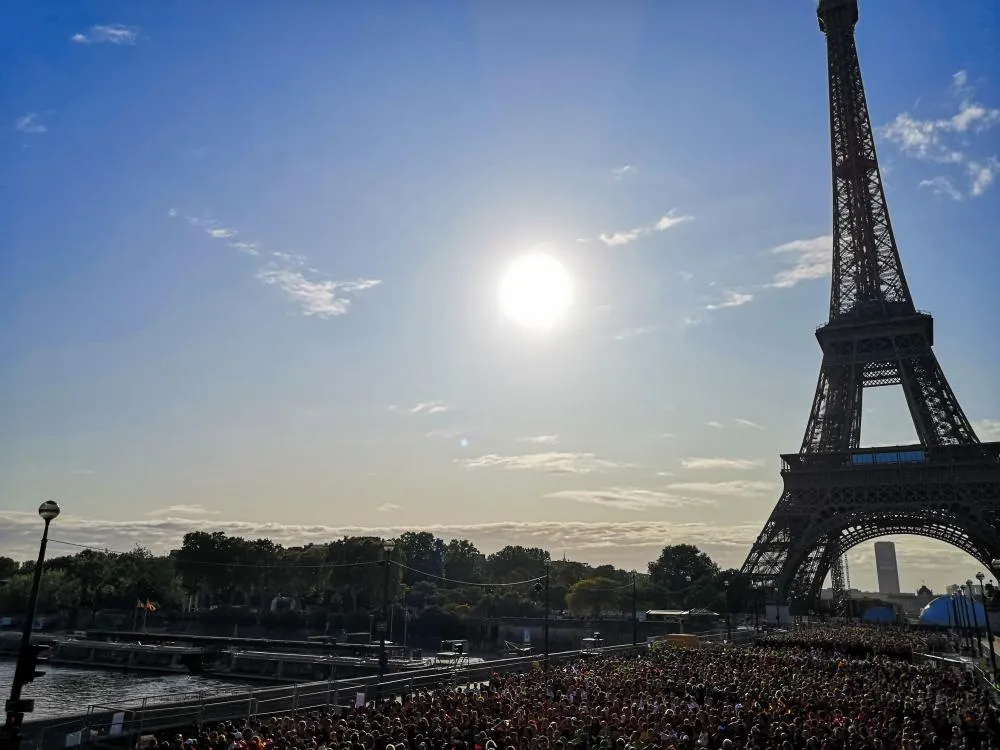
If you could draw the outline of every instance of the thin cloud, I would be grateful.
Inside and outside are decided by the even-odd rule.
[[[631,463],[601,458],[592,453],[547,452],[514,456],[506,456],[495,454],[489,454],[469,459],[457,459],[456,462],[468,469],[499,469],[521,471],[535,471],[547,473],[563,473],[586,474],[603,472],[608,470],[633,468],[637,465]]]
[[[918,183],[918,187],[931,189],[935,195],[939,195],[946,196],[956,201],[960,201],[964,199],[963,194],[955,187],[950,179],[944,176],[936,176],[936,177],[922,180]]]
[[[741,426],[761,431],[766,430],[763,426],[750,420],[741,418],[735,418],[735,423]]]
[[[453,409],[442,401],[430,401],[428,402],[421,402],[414,405],[408,409],[409,413],[414,414],[433,414],[447,412]]]
[[[343,293],[362,291],[378,285],[381,280],[371,279],[360,279],[352,281],[317,280],[308,278],[302,271],[290,268],[271,265],[260,269],[256,277],[263,283],[275,286],[299,304],[303,315],[327,318],[344,315],[349,312],[352,300],[339,295]]]
[[[544,435],[532,436],[518,438],[518,442],[545,445],[550,445],[558,442],[558,434],[548,434]]]
[[[612,487],[612,488],[592,490],[563,490],[549,493],[544,496],[549,499],[566,500],[587,504],[600,505],[620,510],[643,511],[658,508],[691,505],[712,505],[715,501],[707,500],[694,500],[660,491],[631,487]]]
[[[994,155],[985,160],[985,162],[969,161],[966,166],[970,181],[970,194],[975,197],[981,196],[993,183],[1000,172],[1000,161]]]
[[[151,517],[187,518],[195,516],[218,515],[221,511],[211,510],[196,504],[177,504],[148,512],[147,515]]]
[[[786,288],[794,286],[801,282],[828,277],[831,273],[832,261],[832,235],[824,235],[815,238],[796,240],[772,248],[768,253],[779,256],[788,263],[788,267],[781,270],[775,275],[769,286],[776,288]]]
[[[1000,441],[1000,419],[982,419],[984,420],[973,421],[972,425],[976,433],[980,439],[987,442]]]
[[[280,289],[286,296],[297,303],[302,314],[309,317],[326,318],[338,317],[347,314],[351,310],[352,300],[348,295],[359,293],[379,285],[382,280],[375,279],[333,280],[324,278],[318,269],[307,266],[305,256],[279,251],[272,251],[268,262],[257,270],[256,277],[263,284]],[[240,233],[237,229],[220,225],[218,220],[185,214],[184,219],[189,225],[200,229],[209,237],[215,240],[230,240]],[[227,246],[245,255],[260,256],[260,243],[242,240],[227,241]],[[175,208],[169,208],[167,217],[176,218],[182,214]]]
[[[681,466],[686,469],[695,470],[746,470],[760,467],[763,465],[760,461],[745,459],[713,458],[706,458],[694,457],[694,458],[681,458]]]
[[[685,222],[693,220],[693,216],[677,214],[676,210],[671,210],[670,212],[651,224],[627,230],[601,234],[598,239],[606,245],[610,247],[624,246],[653,233],[665,231]]]
[[[615,180],[620,180],[630,175],[635,174],[636,168],[628,164],[612,169],[612,174]]]
[[[881,136],[894,145],[904,154],[921,161],[960,167],[969,184],[968,195],[978,197],[989,188],[1000,168],[995,156],[983,160],[969,155],[966,150],[971,144],[971,136],[982,133],[1000,123],[1000,109],[987,106],[976,100],[974,88],[969,84],[967,72],[962,69],[952,76],[950,96],[957,104],[957,110],[948,117],[933,119],[919,119],[906,112],[901,113],[890,123],[880,129]],[[954,184],[954,178],[943,175],[920,181],[919,186],[931,188],[934,192],[958,200],[962,194]]]
[[[713,428],[722,428],[723,424],[720,422],[716,420],[712,420],[708,422],[707,421],[706,425]]]
[[[116,45],[134,45],[138,40],[138,33],[137,29],[119,24],[94,25],[85,33],[76,33],[70,37],[72,42],[84,44],[93,44],[106,43]]]
[[[30,135],[40,135],[46,133],[48,129],[46,125],[38,122],[37,113],[29,113],[16,119],[14,125],[15,130],[22,133]]]
[[[241,241],[236,241],[228,243],[230,247],[246,254],[254,256],[259,255],[259,245],[256,243]]]
[[[733,497],[764,494],[772,492],[776,489],[775,483],[761,481],[739,480],[731,481],[707,482],[683,482],[671,483],[666,486],[667,490],[685,493],[705,494],[718,496]]]
[[[405,531],[426,531],[444,539],[469,539],[487,555],[509,544],[563,551],[576,560],[594,564],[613,563],[626,568],[639,568],[658,557],[664,545],[690,543],[710,555],[722,568],[739,567],[760,530],[761,521],[727,525],[723,521],[682,523],[675,520],[596,521],[540,521],[411,525],[387,524],[367,526],[345,526],[228,520],[219,517],[149,518],[134,520],[115,520],[83,517],[72,514],[68,507],[53,525],[52,535],[55,539],[100,548],[127,550],[138,544],[160,555],[180,547],[184,534],[195,528],[249,538],[265,537],[285,546],[328,543],[348,535],[392,538]],[[956,581],[970,563],[969,557],[951,548],[931,544],[926,546],[917,538],[908,539],[905,547],[897,546],[897,558],[905,560],[912,575],[934,581],[946,576]],[[0,511],[0,548],[16,559],[33,559],[37,552],[38,516],[33,512]],[[49,555],[73,554],[79,549],[60,545],[50,538]]]
[[[401,506],[397,504],[390,502],[385,502],[375,507],[375,510],[382,513],[385,513],[398,510],[401,510]]]
[[[723,294],[722,300],[706,305],[706,310],[717,310],[741,306],[751,302],[756,298],[753,293],[730,290],[726,290]]]

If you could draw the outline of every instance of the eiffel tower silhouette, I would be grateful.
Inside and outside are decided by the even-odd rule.
[[[857,0],[820,0],[817,15],[827,42],[833,187],[833,255],[829,321],[815,332],[824,356],[810,414],[799,453],[782,455],[783,492],[741,569],[764,596],[776,602],[816,603],[828,573],[836,590],[844,581],[842,555],[850,548],[871,538],[892,534],[917,535],[943,541],[962,549],[1000,577],[1000,442],[980,443],[933,353],[933,317],[915,308],[901,264],[884,195],[854,37],[858,14]],[[901,385],[920,444],[862,449],[860,442],[864,388]]]

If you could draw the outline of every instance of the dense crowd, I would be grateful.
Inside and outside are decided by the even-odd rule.
[[[788,631],[774,631],[758,636],[758,644],[775,646],[804,648],[857,658],[884,656],[910,660],[915,653],[945,651],[952,646],[943,634],[912,630],[906,630],[891,626],[838,625],[834,626],[815,626]]]
[[[494,674],[488,683],[466,688],[444,688],[368,703],[362,707],[296,717],[270,717],[206,727],[151,743],[158,750],[437,750],[444,747],[466,750],[552,750],[570,748],[721,750],[853,750],[862,748],[916,750],[937,748],[1000,749],[1000,718],[998,708],[967,672],[915,664],[903,657],[919,643],[903,633],[853,627],[786,636],[773,634],[752,646],[693,649],[655,648],[641,656],[594,657],[519,674]]]

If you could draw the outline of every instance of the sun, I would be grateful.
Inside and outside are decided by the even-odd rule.
[[[501,278],[498,291],[500,309],[507,318],[526,327],[538,329],[548,329],[560,320],[573,303],[573,282],[564,265],[552,256],[538,253],[522,256],[511,263]]]

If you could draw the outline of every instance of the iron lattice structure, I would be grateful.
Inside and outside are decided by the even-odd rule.
[[[980,443],[933,353],[933,317],[915,308],[901,264],[884,195],[854,37],[858,13],[857,0],[819,0],[818,19],[827,40],[833,194],[833,248],[829,321],[815,332],[824,357],[800,453],[782,455],[783,493],[744,563],[743,572],[778,600],[816,602],[828,573],[843,588],[842,554],[856,544],[888,534],[918,535],[948,542],[990,567],[993,559],[1000,558],[1000,443]],[[863,449],[860,444],[864,388],[901,385],[920,444]]]

